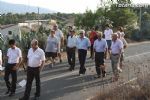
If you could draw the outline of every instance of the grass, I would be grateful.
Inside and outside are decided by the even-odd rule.
[[[89,100],[150,100],[150,60],[148,60],[144,62],[140,65],[138,63],[134,63],[136,64],[135,66],[135,70],[138,70],[138,66],[140,66],[142,70],[143,69],[145,68],[145,71],[141,70],[139,71],[141,72],[136,73],[136,75],[137,79],[126,84],[119,86],[113,87],[110,89],[106,91],[104,91],[100,93],[99,93],[93,98]],[[129,62],[128,65],[129,66],[130,66]]]

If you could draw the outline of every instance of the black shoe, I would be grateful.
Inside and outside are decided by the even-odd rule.
[[[6,95],[10,93],[10,90],[9,90],[4,94]]]
[[[9,97],[11,97],[15,95],[15,92],[11,92],[9,95]]]
[[[34,93],[34,97],[40,97],[40,94],[38,93]]]
[[[70,71],[72,71],[72,68],[67,69]]]
[[[39,100],[40,96],[41,95],[35,95],[34,98],[34,100]]]
[[[60,59],[60,63],[62,63],[62,59]]]
[[[19,98],[19,100],[29,100],[29,99],[22,97],[23,98]]]

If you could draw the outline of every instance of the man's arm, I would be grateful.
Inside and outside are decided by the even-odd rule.
[[[44,51],[42,49],[42,53],[41,58],[42,62],[40,68],[40,70],[41,72],[45,64],[45,60],[46,60]]]

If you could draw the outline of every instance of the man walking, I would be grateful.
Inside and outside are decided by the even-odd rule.
[[[97,32],[97,36],[98,38],[99,39],[95,40],[93,48],[95,52],[95,63],[97,75],[97,78],[100,78],[102,74],[102,77],[105,77],[106,74],[104,62],[105,55],[107,51],[107,49],[108,49],[106,40],[102,38],[102,32]]]
[[[20,64],[22,60],[22,55],[21,51],[17,46],[16,48],[16,44],[15,40],[11,39],[13,40],[9,40],[9,44],[10,48],[8,49],[7,54],[8,62],[5,68],[5,72],[4,79],[6,83],[7,89],[8,89],[6,93],[7,94],[9,94],[9,96],[13,96],[15,94],[17,79],[17,69],[18,69]],[[10,73],[12,77],[12,81],[10,84],[9,77]]]
[[[109,56],[110,58],[110,52],[109,52],[111,47],[112,39],[113,30],[109,27],[111,26],[107,24],[106,27],[105,32],[104,30],[104,35],[105,39],[107,42],[108,50]],[[107,57],[106,56],[106,58],[107,58]]]
[[[27,76],[27,80],[25,92],[23,97],[18,100],[29,100],[31,88],[33,79],[35,78],[36,82],[36,87],[35,100],[39,97],[40,97],[40,89],[41,91],[40,86],[40,72],[44,66],[45,60],[45,54],[43,50],[38,47],[38,41],[34,39],[35,40],[32,40],[31,44],[32,48],[29,49],[27,59],[28,57],[28,61]]]
[[[75,34],[75,30],[71,30],[71,33],[69,37],[68,36],[67,45],[67,54],[68,62],[70,66],[69,70],[71,71],[74,70],[75,64],[75,58],[76,46],[77,38]]]
[[[87,53],[87,51],[90,46],[90,42],[88,38],[86,37],[85,36],[85,31],[84,30],[80,30],[80,35],[77,39],[77,44],[78,54],[80,66],[79,75],[81,74],[85,74],[86,71],[85,64]]]
[[[120,63],[120,59],[123,47],[123,44],[121,40],[119,39],[118,38],[118,34],[117,33],[113,33],[112,38],[111,53],[111,63],[112,69],[114,74],[113,81],[117,81],[119,77],[118,68]]]

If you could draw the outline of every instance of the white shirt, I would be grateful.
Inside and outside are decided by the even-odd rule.
[[[96,52],[105,52],[108,47],[107,48],[107,43],[105,39],[101,39],[101,40],[98,39],[94,41],[94,43],[93,48],[94,48]]]
[[[45,51],[48,52],[57,52],[58,48],[58,40],[56,36],[53,37],[49,36],[47,40],[46,47]]]
[[[82,49],[87,50],[88,48],[88,46],[89,48],[91,44],[90,41],[87,37],[83,37],[83,38],[82,40],[79,36],[77,39],[77,44],[76,44],[78,49]]]
[[[76,47],[77,38],[78,37],[74,35],[75,36],[70,37],[72,36],[69,36],[67,42],[67,47],[74,48],[72,47]]]
[[[0,49],[0,65],[2,65],[2,51]]]
[[[8,62],[10,64],[19,63],[19,58],[23,57],[22,56],[21,50],[17,47],[14,48],[16,49],[9,48],[7,52]]]
[[[55,36],[57,37],[59,42],[61,42],[61,38],[63,38],[64,37],[62,31],[58,29],[55,31]]]
[[[115,41],[116,42],[112,41],[111,50],[112,54],[120,54],[122,52],[120,52],[123,48],[123,42],[119,39],[118,39]]]
[[[113,32],[112,29],[107,29],[104,31],[105,39],[108,40],[112,40],[112,36]]]
[[[44,62],[45,60],[45,54],[43,50],[39,48],[38,47],[36,51],[33,51],[33,49],[31,47],[28,52],[28,57],[27,55],[28,61],[28,66],[33,67],[37,67],[41,66],[43,60]]]

